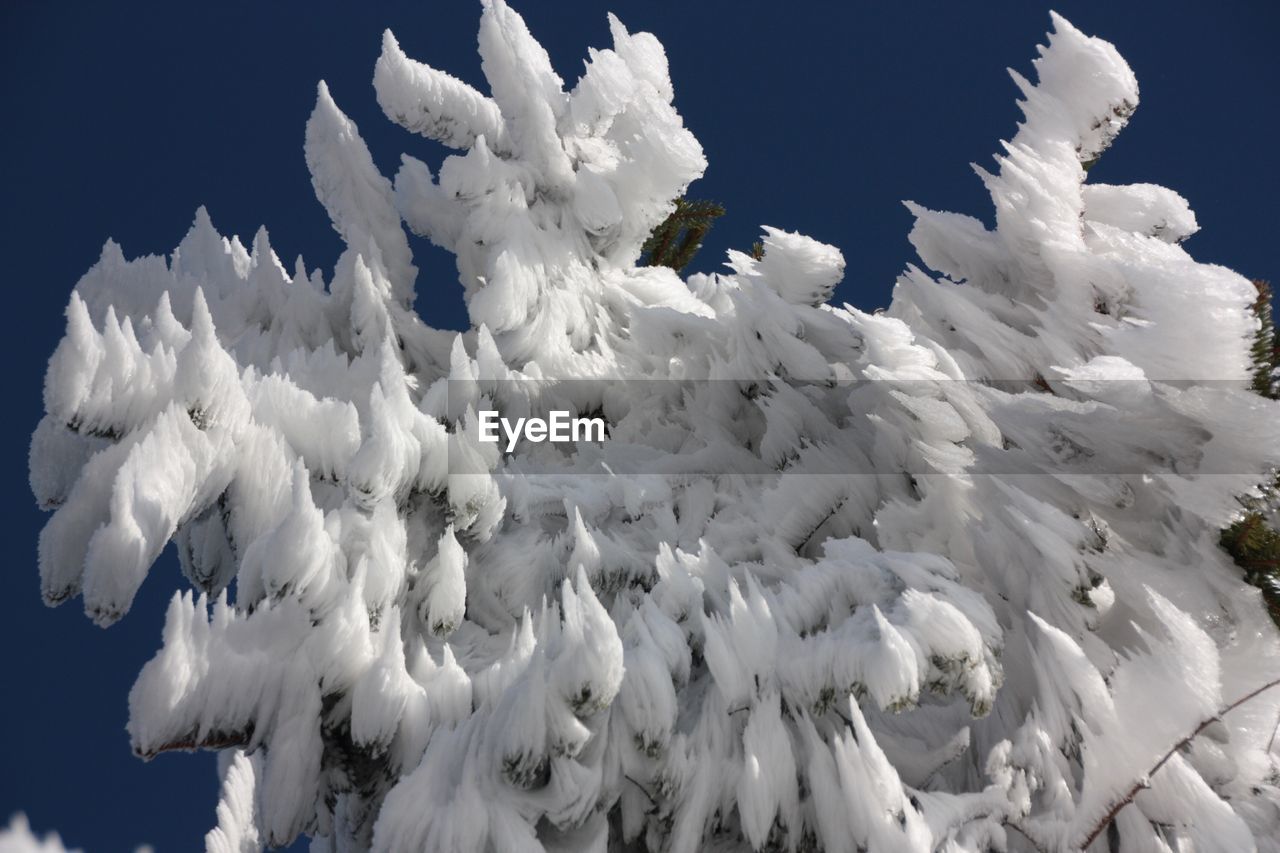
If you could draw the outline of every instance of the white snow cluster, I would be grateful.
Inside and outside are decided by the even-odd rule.
[[[8,827],[0,828],[0,853],[80,853],[74,850],[69,851],[64,847],[57,833],[50,833],[42,840],[32,833],[29,823],[25,815],[19,813],[12,816]]]
[[[1178,243],[1197,228],[1184,199],[1161,187],[1085,185],[1085,172],[1137,106],[1137,82],[1115,50],[1057,17],[1033,84],[1016,75],[1026,119],[984,180],[996,206],[996,226],[916,206],[912,243],[934,275],[909,267],[885,315],[826,303],[845,268],[840,251],[801,235],[766,227],[762,259],[731,251],[728,274],[690,275],[638,264],[643,241],[706,163],[674,108],[663,47],[610,17],[613,48],[591,51],[582,78],[568,91],[520,17],[500,0],[486,0],[478,38],[489,95],[407,56],[387,32],[373,82],[388,118],[454,150],[437,173],[407,154],[393,182],[378,172],[357,130],[321,84],[305,145],[316,192],[347,246],[328,282],[299,262],[290,274],[260,230],[249,248],[217,234],[204,210],[172,256],[127,260],[112,242],[72,295],[31,452],[31,487],[52,515],[39,544],[43,596],[52,605],[79,594],[95,622],[118,620],[170,540],[194,589],[173,596],[159,653],[143,669],[129,699],[135,750],[222,749],[222,795],[207,850],[248,853],[310,834],[314,851],[889,851],[1072,850],[1181,851],[1280,851],[1279,753],[1270,744],[1280,693],[1263,693],[1213,724],[1148,778],[1162,756],[1226,704],[1280,675],[1276,631],[1217,543],[1217,531],[1280,458],[1279,407],[1249,392],[1252,285],[1230,270],[1196,263]],[[608,440],[569,448],[534,444],[509,455],[475,439],[478,410],[522,416],[558,408],[605,417]],[[402,224],[454,253],[474,328],[461,334],[431,329],[414,311],[415,270]]]

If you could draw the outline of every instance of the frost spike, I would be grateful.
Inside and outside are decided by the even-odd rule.
[[[453,76],[407,57],[390,29],[383,32],[381,53],[375,67],[374,84],[378,102],[387,117],[409,130],[457,149],[465,149],[474,145],[477,137],[484,136],[494,151],[506,151],[506,131],[500,110],[495,102]]]
[[[390,182],[379,173],[356,126],[336,105],[326,84],[322,81],[318,84],[316,105],[307,124],[305,154],[317,197],[325,207],[335,228],[349,248],[362,253],[372,244],[378,251],[376,262],[384,266],[396,298],[403,304],[411,304],[416,271],[395,205]]]
[[[573,178],[573,169],[557,133],[557,121],[566,104],[562,81],[552,68],[546,51],[533,39],[523,19],[502,0],[484,0],[479,39],[482,68],[492,90],[492,97],[501,111],[513,148],[534,167],[542,184],[553,190],[565,190]]]

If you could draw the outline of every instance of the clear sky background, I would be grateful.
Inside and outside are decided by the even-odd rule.
[[[445,150],[389,123],[376,105],[370,81],[383,27],[393,28],[407,53],[484,88],[474,41],[480,4],[466,0],[391,2],[72,3],[5,0],[0,6],[0,162],[7,406],[3,427],[5,575],[0,605],[0,821],[23,809],[37,829],[59,828],[66,843],[97,853],[151,843],[158,852],[198,850],[213,821],[217,786],[212,755],[166,755],[146,764],[132,757],[125,731],[127,692],[138,670],[159,646],[165,602],[182,581],[171,551],[156,566],[127,618],[106,632],[89,624],[77,600],[53,611],[41,605],[34,547],[45,516],[35,507],[26,480],[26,447],[40,415],[44,367],[63,331],[62,312],[71,289],[111,236],[129,256],[171,252],[203,203],[220,232],[248,241],[261,223],[287,266],[297,254],[329,273],[341,247],[312,191],[301,148],[317,80],[326,79],[339,106],[356,121],[383,172],[393,174],[402,150],[437,166]],[[991,219],[990,204],[968,163],[984,164],[1016,127],[1015,89],[1004,68],[1030,73],[1030,61],[1049,24],[1047,1],[767,3],[738,0],[527,0],[515,3],[567,82],[577,80],[588,46],[609,47],[605,11],[615,11],[630,29],[652,31],[667,47],[678,108],[703,145],[711,166],[689,195],[721,201],[729,208],[691,269],[715,270],[727,247],[748,248],[762,223],[803,232],[842,248],[849,272],[836,297],[866,310],[887,304],[895,276],[915,257],[906,239],[911,220],[900,199]],[[1197,258],[1230,266],[1249,276],[1280,279],[1280,170],[1277,166],[1280,14],[1267,2],[1100,2],[1061,0],[1052,6],[1085,31],[1115,42],[1138,76],[1143,101],[1130,126],[1091,174],[1093,181],[1163,183],[1188,197],[1204,230],[1186,245]],[[451,256],[415,238],[420,312],[430,324],[455,328],[466,322]]]

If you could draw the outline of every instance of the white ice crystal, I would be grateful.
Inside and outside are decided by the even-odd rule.
[[[26,816],[20,813],[12,817],[8,826],[0,829],[0,853],[78,853],[78,851],[68,851],[63,845],[57,833],[51,833],[41,839],[32,833]]]
[[[77,286],[45,384],[46,415],[31,442],[31,488],[52,515],[39,541],[41,588],[50,605],[80,595],[89,616],[104,626],[123,616],[164,545],[174,540],[192,590],[173,595],[160,652],[143,668],[130,696],[130,734],[136,752],[223,749],[222,792],[207,850],[246,853],[309,835],[318,851],[886,851],[1075,850],[1280,850],[1279,754],[1270,744],[1280,690],[1240,705],[1155,769],[1162,757],[1227,704],[1280,675],[1276,633],[1217,543],[1217,530],[1280,457],[1279,406],[1249,392],[1252,285],[1232,271],[1195,262],[1180,245],[1198,226],[1185,200],[1163,187],[1086,185],[1086,169],[1123,127],[1139,101],[1135,78],[1114,49],[1057,17],[1031,83],[1015,73],[1025,119],[984,180],[996,207],[995,226],[913,205],[912,242],[930,272],[909,266],[883,315],[827,303],[846,266],[837,248],[766,226],[761,257],[731,251],[726,273],[688,276],[639,263],[642,243],[707,164],[677,112],[661,44],[610,17],[613,47],[594,51],[570,90],[512,8],[485,0],[478,39],[489,94],[408,57],[388,31],[373,73],[377,100],[390,120],[455,150],[437,171],[407,154],[393,180],[379,174],[357,130],[321,84],[305,140],[315,192],[347,246],[331,275],[281,264],[262,229],[249,247],[218,235],[203,208],[172,257],[128,260],[113,242]],[[472,322],[465,334],[435,330],[414,312],[416,277],[404,226],[454,253]],[[525,418],[559,409],[606,419],[604,442],[522,444],[510,453],[477,438],[481,411]]]

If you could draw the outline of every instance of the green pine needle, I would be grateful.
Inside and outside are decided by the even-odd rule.
[[[643,259],[641,264],[651,266],[667,266],[678,272],[683,270],[701,247],[703,239],[716,220],[726,212],[720,203],[703,200],[690,200],[682,197],[675,200],[673,211],[663,222],[656,226],[642,247]]]
[[[1272,483],[1262,485],[1261,496],[1240,499],[1245,515],[1220,533],[1220,544],[1242,571],[1247,582],[1259,588],[1272,619],[1280,627],[1280,532],[1268,522],[1268,510],[1280,505],[1280,475]],[[1258,297],[1251,307],[1260,322],[1251,351],[1254,368],[1252,390],[1268,399],[1280,399],[1280,348],[1274,323],[1271,289],[1267,281],[1255,280]]]

